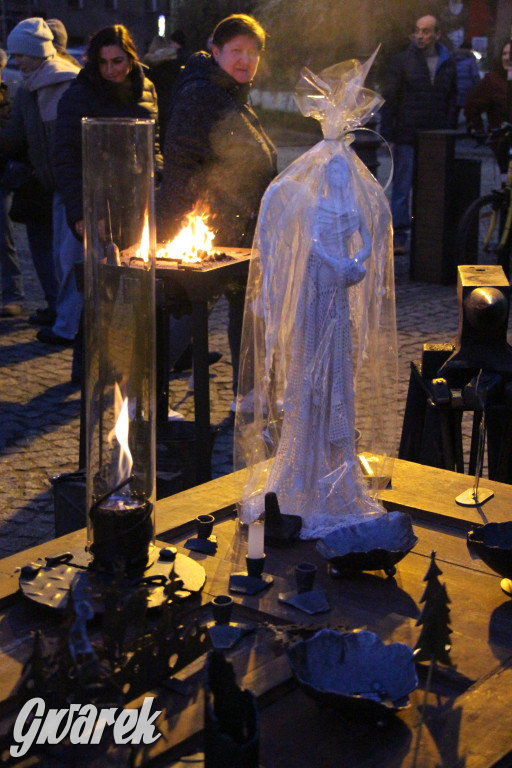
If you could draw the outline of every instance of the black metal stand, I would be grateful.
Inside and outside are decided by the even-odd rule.
[[[169,317],[176,312],[177,306],[181,302],[181,312],[191,313],[192,319],[195,427],[196,482],[199,484],[211,480],[211,458],[212,438],[210,420],[209,373],[208,360],[208,303],[223,292],[234,279],[246,281],[248,273],[250,250],[222,248],[222,251],[232,253],[234,259],[232,263],[220,264],[212,269],[201,271],[177,269],[167,269],[163,266],[157,266],[156,274],[160,303],[158,311],[157,346],[157,380],[161,383],[157,396],[157,422],[167,422],[169,402]]]
[[[260,558],[252,558],[246,557],[247,571],[233,574],[231,574],[229,582],[229,590],[232,592],[249,595],[257,594],[273,584],[274,579],[271,575],[263,573],[263,571],[266,555]]]

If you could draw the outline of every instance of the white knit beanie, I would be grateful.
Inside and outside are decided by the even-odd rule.
[[[53,33],[43,19],[35,17],[26,19],[18,23],[9,34],[7,40],[7,51],[9,55],[18,54],[41,58],[46,58],[57,53],[53,44]]]

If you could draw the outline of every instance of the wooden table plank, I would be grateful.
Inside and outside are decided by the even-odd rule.
[[[473,486],[474,478],[461,474],[402,460],[396,459],[393,466],[392,488],[381,491],[379,495],[387,509],[398,509],[409,512],[416,520],[435,521],[436,525],[443,524],[467,530],[475,523],[502,522],[512,519],[512,486],[502,483],[483,479],[480,485],[493,491],[495,496],[480,507],[464,507],[454,502],[457,496]]]

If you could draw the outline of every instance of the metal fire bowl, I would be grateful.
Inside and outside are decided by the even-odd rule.
[[[162,280],[166,286],[166,294],[171,295],[177,293],[184,292],[190,301],[208,301],[215,295],[221,294],[232,281],[247,278],[251,253],[251,249],[242,248],[218,247],[216,249],[218,261],[214,258],[198,265],[191,264],[183,265],[178,262],[166,259],[156,259],[156,278]],[[136,248],[132,247],[122,251],[120,255],[122,265],[134,268],[144,268],[144,262],[140,259],[135,257]],[[119,269],[115,266],[113,270]]]
[[[467,544],[470,550],[476,554],[495,572],[505,578],[512,579],[512,521],[500,523],[475,524],[472,530],[467,533]]]
[[[383,570],[391,577],[396,571],[395,565],[406,556],[416,544],[418,540],[413,531],[411,518],[406,512],[392,511],[376,517],[371,517],[358,523],[339,527],[317,542],[316,548],[328,561],[333,572],[355,571],[372,571]]]
[[[65,610],[71,590],[75,599],[88,601],[93,607],[95,614],[103,613],[103,596],[112,583],[112,575],[97,571],[90,567],[90,556],[84,549],[39,559],[22,567],[19,582],[22,593],[31,600],[45,606],[58,610]],[[184,600],[201,591],[206,580],[205,570],[199,563],[167,546],[154,547],[150,553],[148,566],[138,579],[123,578],[115,588],[127,597],[144,584],[148,591],[148,609],[162,605],[167,599],[165,588],[172,573],[183,581],[183,585],[175,594],[175,600]]]
[[[409,705],[409,694],[419,685],[412,650],[406,645],[398,642],[387,645],[375,634],[367,630],[345,633],[340,633],[331,629],[322,629],[313,636],[289,647],[286,652],[290,666],[297,681],[306,693],[324,704],[340,706],[350,714],[376,720],[405,708]]]

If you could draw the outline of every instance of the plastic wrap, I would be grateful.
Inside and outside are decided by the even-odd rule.
[[[297,159],[271,183],[262,201],[250,266],[243,327],[239,387],[235,425],[235,469],[248,467],[248,479],[239,511],[242,522],[251,522],[261,516],[264,508],[263,493],[275,490],[283,514],[299,514],[303,519],[302,537],[319,538],[340,525],[385,512],[375,498],[375,487],[390,475],[396,440],[397,353],[391,213],[383,189],[351,147],[353,129],[365,125],[382,103],[380,95],[362,87],[372,59],[363,64],[353,60],[332,66],[318,76],[304,69],[295,96],[303,114],[316,117],[321,123],[325,139]]]

